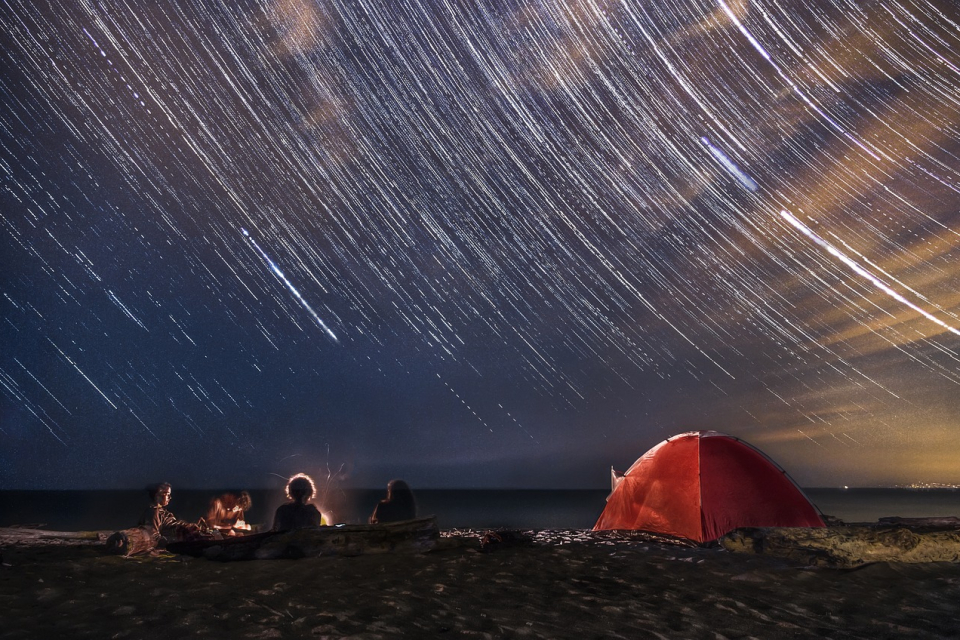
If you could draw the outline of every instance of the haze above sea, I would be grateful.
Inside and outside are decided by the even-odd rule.
[[[580,529],[592,528],[604,507],[608,492],[604,490],[430,490],[416,491],[419,515],[436,515],[440,528]],[[53,530],[118,530],[134,526],[149,502],[144,490],[90,491],[0,491],[0,526],[34,525]],[[847,522],[874,522],[886,516],[914,517],[960,516],[960,490],[863,488],[839,489],[805,489],[806,496],[824,513]],[[332,522],[364,523],[385,492],[379,489],[346,489],[329,492],[318,497],[317,503]],[[175,489],[169,508],[181,519],[195,521],[204,515],[210,500],[224,491]],[[247,522],[266,528],[271,527],[273,511],[285,500],[281,490],[250,490],[254,504],[247,514]]]

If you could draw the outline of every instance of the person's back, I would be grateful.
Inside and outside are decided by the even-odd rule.
[[[373,524],[402,521],[416,518],[416,503],[412,492],[407,483],[398,479],[389,481],[387,489],[387,498],[379,502],[374,512],[368,521]]]
[[[296,529],[316,527],[321,526],[323,522],[322,515],[314,505],[296,502],[282,504],[276,511],[273,526],[273,530],[278,531],[288,531]]]
[[[324,524],[321,512],[312,504],[307,503],[316,492],[312,479],[304,474],[298,474],[291,478],[286,487],[286,493],[290,501],[278,507],[275,513],[273,531],[288,531],[303,528],[319,527]]]

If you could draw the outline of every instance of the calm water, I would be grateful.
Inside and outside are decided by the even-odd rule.
[[[441,528],[591,528],[605,505],[606,490],[555,491],[549,490],[421,490],[416,493],[420,515],[435,514]],[[0,526],[40,524],[55,530],[117,530],[133,526],[148,503],[146,492],[142,491],[0,491]],[[872,489],[807,489],[806,494],[824,513],[851,522],[871,522],[885,516],[917,517],[938,516],[960,516],[960,491],[940,490]],[[346,490],[325,496],[323,510],[336,522],[364,522],[383,494],[383,490]],[[218,491],[175,490],[169,508],[180,518],[193,521],[204,515],[209,501]],[[248,513],[248,522],[271,526],[274,509],[284,500],[281,492],[253,490],[253,508]]]

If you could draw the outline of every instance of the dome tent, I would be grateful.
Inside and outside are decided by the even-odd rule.
[[[739,527],[757,526],[800,527],[824,527],[824,521],[816,508],[787,474],[763,453],[739,439],[713,431],[696,431],[676,435],[658,444],[643,455],[622,475],[614,474],[612,492],[593,530],[625,529],[649,531],[704,542],[714,540]]]

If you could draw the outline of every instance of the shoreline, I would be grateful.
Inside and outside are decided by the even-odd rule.
[[[418,513],[435,515],[442,527],[499,528],[591,528],[604,509],[610,491],[606,490],[440,490],[426,489],[417,491]],[[61,530],[123,528],[133,526],[145,507],[146,492],[136,489],[93,491],[0,491],[0,526],[46,522],[45,528]],[[807,496],[822,512],[849,522],[874,522],[885,516],[929,517],[947,514],[960,515],[960,492],[945,490],[867,489],[835,490],[806,489]],[[383,490],[360,490],[345,488],[324,495],[322,510],[329,515],[328,522],[364,523],[383,494]],[[183,520],[194,521],[205,514],[214,491],[175,488],[170,510]],[[276,507],[284,501],[283,491],[253,491],[253,505],[245,520],[251,523],[271,524]]]

